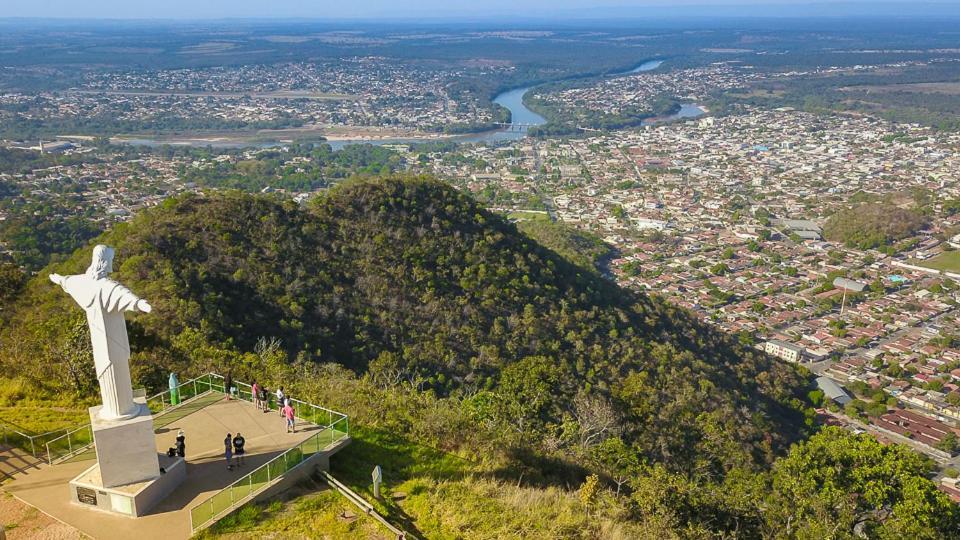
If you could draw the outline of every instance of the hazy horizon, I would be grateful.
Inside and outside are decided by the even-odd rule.
[[[566,20],[619,18],[660,18],[693,16],[714,17],[782,17],[786,18],[851,17],[881,17],[910,18],[940,16],[960,16],[960,2],[933,0],[915,3],[898,0],[848,0],[843,2],[776,0],[681,0],[673,2],[658,0],[608,0],[599,5],[582,0],[528,0],[520,4],[509,0],[489,0],[481,5],[463,0],[426,0],[400,7],[386,0],[358,0],[348,4],[322,5],[306,0],[293,0],[274,4],[247,0],[211,0],[203,2],[177,0],[138,6],[121,0],[92,0],[82,3],[64,0],[31,1],[27,0],[8,0],[0,9],[0,19],[52,19],[212,20],[223,19],[380,20],[425,21],[448,20],[484,21],[509,16],[526,20]]]

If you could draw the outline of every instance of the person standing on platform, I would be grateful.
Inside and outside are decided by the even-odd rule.
[[[261,409],[260,390],[258,383],[254,381],[251,387],[252,398],[257,409],[259,410]]]
[[[224,379],[224,392],[226,395],[226,399],[231,399],[233,383],[232,376],[229,371]]]
[[[229,432],[224,440],[225,450],[225,457],[228,471],[233,469],[233,463],[232,459],[233,447],[232,437]]]
[[[185,459],[185,437],[184,430],[180,429],[175,440],[176,455],[180,457]]]
[[[233,450],[234,452],[236,465],[239,467],[243,465],[244,461],[244,456],[245,452],[244,448],[245,440],[239,432],[233,438]]]
[[[288,400],[287,403],[281,410],[281,414],[285,417],[286,421],[287,433],[291,432],[296,433],[295,426],[295,411]]]
[[[278,388],[276,394],[278,411],[280,412],[280,417],[284,416],[285,398],[285,394],[282,386]]]

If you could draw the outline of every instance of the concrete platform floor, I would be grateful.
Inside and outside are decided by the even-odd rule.
[[[68,482],[92,464],[93,452],[86,454],[89,459],[78,459],[52,466],[44,465],[28,467],[18,473],[15,480],[3,485],[3,489],[26,503],[98,540],[126,539],[139,540],[172,540],[189,538],[191,534],[189,509],[213,493],[222,489],[262,464],[309,437],[322,428],[298,420],[297,433],[286,433],[285,423],[277,411],[259,412],[252,403],[235,400],[227,401],[222,395],[201,397],[197,401],[158,419],[157,450],[163,452],[173,445],[178,429],[184,429],[186,439],[187,479],[173,494],[144,517],[134,518],[111,514],[71,503]],[[239,430],[246,440],[246,460],[244,466],[228,471],[223,456],[223,440],[228,432],[235,435]]]
[[[40,468],[45,462],[33,456],[28,452],[16,447],[0,445],[0,475],[4,480],[16,478],[17,476]]]

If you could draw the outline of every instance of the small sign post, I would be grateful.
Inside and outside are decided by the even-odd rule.
[[[373,470],[372,475],[374,493],[374,497],[378,499],[380,498],[380,488],[382,481],[382,472],[381,468],[378,464]]]

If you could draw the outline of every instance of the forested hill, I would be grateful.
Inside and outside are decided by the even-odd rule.
[[[378,380],[404,380],[439,396],[462,396],[477,422],[500,423],[526,440],[536,441],[575,435],[592,442],[617,433],[641,455],[671,468],[719,477],[726,470],[771,462],[774,453],[804,431],[803,404],[807,381],[795,371],[697,322],[692,315],[657,299],[629,292],[551,252],[451,187],[430,178],[391,178],[348,182],[303,208],[282,199],[233,193],[181,197],[149,211],[97,239],[118,249],[114,277],[151,302],[154,313],[129,317],[135,377],[152,388],[162,387],[170,370],[186,375],[213,368],[246,379],[263,374],[265,343],[277,339],[285,352],[269,361],[336,362]],[[3,332],[3,367],[7,375],[25,375],[38,384],[94,393],[92,367],[86,356],[82,313],[44,277],[47,272],[81,273],[89,263],[90,248],[83,248],[68,261],[45,271],[27,285]]]

